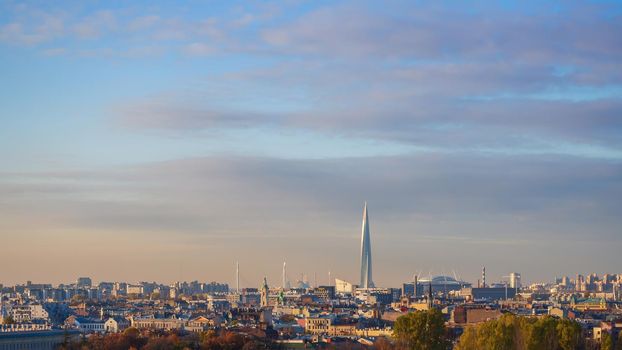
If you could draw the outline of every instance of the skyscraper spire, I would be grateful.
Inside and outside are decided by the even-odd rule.
[[[367,208],[367,202],[365,202],[363,213],[362,235],[361,238],[361,263],[360,288],[373,288],[374,286],[372,278],[372,265],[371,248],[370,235],[368,215]]]

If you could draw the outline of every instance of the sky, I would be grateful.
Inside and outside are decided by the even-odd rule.
[[[551,281],[557,276],[594,272],[622,273],[619,257],[622,246],[622,7],[621,1],[340,1],[31,1],[0,1],[0,246],[3,262],[0,283],[71,282],[79,276],[90,276],[96,281],[221,281],[234,285],[235,262],[239,260],[242,286],[257,287],[264,275],[270,284],[279,286],[282,262],[286,259],[291,283],[305,275],[311,283],[328,284],[328,275],[358,283],[362,204],[368,201],[375,284],[395,287],[417,275],[445,274],[476,283],[483,265],[491,282],[518,271],[528,282]]]

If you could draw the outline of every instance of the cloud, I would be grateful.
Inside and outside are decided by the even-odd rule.
[[[67,49],[63,48],[51,48],[43,50],[43,53],[47,56],[58,56],[63,55],[67,53]]]
[[[146,15],[142,16],[132,19],[128,24],[128,30],[133,31],[141,31],[150,29],[161,21],[161,17],[157,15]]]
[[[37,17],[37,25],[29,26],[20,21],[7,23],[3,25],[0,22],[0,42],[6,42],[12,44],[31,46],[49,41],[63,35],[65,29],[63,19],[50,14],[46,14]]]
[[[566,87],[578,86],[572,81],[560,82],[549,67],[516,65],[504,63],[486,65],[451,63],[426,64],[414,67],[380,67],[369,64],[329,64],[312,61],[307,63],[287,63],[270,67],[212,76],[198,88],[167,91],[160,95],[125,101],[115,108],[119,122],[134,129],[157,129],[178,132],[186,130],[212,130],[222,128],[276,127],[295,130],[309,130],[319,133],[402,143],[419,146],[455,150],[495,149],[517,153],[556,153],[619,159],[622,146],[622,125],[618,116],[622,103],[619,98],[601,98],[600,87],[579,90],[567,99],[553,96],[545,87],[555,83]],[[476,96],[511,88],[525,95],[502,96],[483,99]]]
[[[524,5],[525,10],[518,8],[505,8],[499,4],[479,4],[475,2],[449,7],[433,2],[388,2],[378,9],[375,3],[345,1],[308,7],[289,4],[271,3],[225,9],[221,12],[196,6],[193,10],[200,15],[190,17],[181,6],[179,11],[159,12],[151,8],[103,8],[90,12],[82,12],[75,8],[59,9],[55,12],[42,10],[33,6],[20,10],[8,6],[5,10],[17,20],[3,24],[0,37],[3,41],[33,45],[61,38],[78,46],[85,45],[79,41],[86,38],[92,40],[99,39],[97,46],[111,47],[128,46],[140,41],[141,45],[156,44],[151,41],[175,43],[170,49],[182,49],[187,43],[202,42],[209,38],[208,45],[236,53],[260,53],[272,55],[305,55],[330,59],[368,60],[372,57],[376,59],[444,59],[504,61],[508,60],[531,63],[577,65],[599,61],[605,64],[620,64],[622,41],[617,34],[622,28],[614,4],[592,4],[569,2],[556,6],[548,4]]]
[[[40,199],[44,206],[59,203],[46,209],[52,211],[67,205],[72,209],[66,213],[80,220],[73,224],[101,225],[105,227],[111,224],[123,226],[126,221],[123,217],[134,218],[125,229],[141,223],[145,229],[166,231],[173,224],[162,226],[158,218],[171,218],[182,231],[198,233],[211,229],[216,231],[238,226],[252,231],[253,225],[260,224],[274,228],[299,224],[298,220],[313,220],[319,216],[324,217],[327,223],[338,223],[346,213],[355,213],[359,208],[351,205],[367,199],[374,204],[376,215],[384,217],[383,221],[401,220],[415,213],[423,217],[467,223],[472,220],[484,222],[493,216],[492,223],[522,217],[524,228],[508,225],[502,235],[512,235],[513,231],[536,235],[539,227],[554,228],[555,233],[548,238],[577,236],[589,227],[612,239],[617,237],[615,228],[620,220],[613,205],[622,191],[622,168],[619,162],[607,162],[568,157],[524,157],[453,155],[430,152],[415,156],[405,156],[304,160],[246,157],[212,157],[175,160],[128,167],[117,167],[97,172],[63,172],[1,177],[3,206]],[[230,222],[229,217],[237,217],[239,213],[245,213],[243,222]],[[200,222],[204,223],[198,228],[191,226]],[[464,232],[473,231],[465,227]]]
[[[7,232],[30,230],[34,232],[82,232],[84,236],[106,236],[122,231],[127,244],[151,249],[151,242],[161,242],[171,237],[205,251],[212,243],[226,247],[200,259],[226,261],[241,251],[257,260],[257,251],[269,252],[277,258],[266,257],[255,267],[246,267],[246,273],[255,277],[265,274],[265,268],[288,252],[300,252],[297,259],[310,259],[320,248],[326,253],[318,266],[319,272],[332,266],[343,266],[340,273],[356,275],[356,250],[362,202],[367,200],[370,206],[376,268],[382,281],[395,286],[415,266],[441,266],[437,252],[452,252],[441,259],[445,264],[476,270],[483,261],[508,268],[511,258],[496,255],[498,251],[514,251],[517,241],[529,255],[529,261],[521,260],[521,271],[531,279],[544,278],[569,269],[565,255],[581,252],[583,268],[606,265],[607,257],[600,254],[603,248],[620,249],[618,229],[622,223],[616,209],[622,190],[622,164],[569,157],[520,157],[451,155],[428,153],[414,156],[302,160],[246,157],[215,157],[184,159],[133,166],[116,167],[93,172],[72,171],[0,176],[0,230]],[[566,244],[564,250],[557,251],[558,242],[585,242],[576,247]],[[589,240],[597,240],[599,245],[589,245]],[[465,242],[474,242],[466,250]],[[166,274],[160,279],[175,278]],[[542,246],[552,247],[543,252]]]
[[[159,96],[144,99],[139,102],[126,103],[115,107],[116,119],[120,125],[136,130],[174,130],[181,131],[226,128],[244,128],[256,126],[263,126],[275,123],[279,120],[277,116],[271,116],[251,111],[247,112],[233,109],[227,110],[196,104],[197,101],[177,100]]]
[[[95,13],[80,21],[73,26],[73,32],[81,39],[96,39],[113,31],[117,30],[118,22],[115,13],[106,9]]]
[[[508,59],[541,62],[553,59],[587,60],[600,59],[617,60],[622,54],[619,37],[613,34],[621,29],[619,20],[605,18],[607,8],[574,7],[572,3],[561,12],[554,11],[545,4],[538,7],[542,10],[536,14],[506,11],[492,4],[469,11],[468,7],[441,7],[433,2],[407,5],[402,4],[390,5],[380,10],[359,3],[324,7],[304,14],[288,23],[264,30],[262,36],[266,42],[285,53],[300,53],[326,56],[363,57],[371,55],[379,57],[446,58],[458,56],[464,58]]]
[[[205,56],[214,54],[217,50],[215,48],[208,45],[204,43],[195,42],[186,45],[183,50],[186,54],[194,56]]]

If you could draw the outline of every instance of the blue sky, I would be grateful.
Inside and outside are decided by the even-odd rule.
[[[138,2],[0,2],[0,7],[0,210],[0,233],[10,245],[23,248],[36,236],[49,271],[26,266],[7,277],[7,282],[54,276],[56,282],[91,273],[96,279],[229,279],[232,275],[218,269],[170,268],[166,257],[183,254],[186,266],[238,260],[254,266],[247,274],[250,281],[278,274],[279,261],[286,257],[293,270],[309,273],[333,270],[335,276],[354,280],[361,202],[369,200],[379,283],[396,285],[416,271],[451,270],[463,265],[462,276],[474,279],[483,263],[498,277],[517,270],[528,280],[548,280],[556,274],[607,270],[622,245],[617,207],[622,189],[622,38],[621,1],[560,1],[448,2],[430,1]],[[75,254],[86,254],[95,260],[81,269],[57,272]],[[314,248],[325,249],[321,243],[332,242],[331,255],[311,270]],[[126,269],[128,254],[152,264]],[[506,249],[532,257],[512,260],[498,253]],[[112,256],[121,257],[108,270],[96,263]],[[99,237],[109,237],[104,250],[95,248]],[[443,250],[453,252],[452,259],[428,253]],[[399,244],[408,241],[415,254]],[[302,241],[311,251],[300,251]]]

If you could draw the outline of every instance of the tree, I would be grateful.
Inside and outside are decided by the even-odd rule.
[[[527,341],[528,349],[549,349],[554,350],[558,348],[557,326],[558,320],[548,316],[537,319],[537,321],[533,323],[532,331]]]
[[[601,338],[601,350],[613,350],[613,340],[611,336],[608,332],[603,332]]]
[[[582,331],[581,327],[577,322],[564,319],[558,322],[556,329],[559,342],[559,347],[563,350],[573,350],[581,348],[583,344],[582,337]]]
[[[399,345],[412,350],[444,350],[449,348],[449,343],[446,336],[446,331],[445,322],[442,313],[436,309],[432,309],[425,311],[417,311],[400,317],[396,320],[394,328],[394,335]]]
[[[466,328],[456,347],[457,350],[481,349],[486,350],[514,350],[575,350],[585,348],[580,325],[576,321],[560,320],[547,316],[539,318],[529,317],[520,317],[510,314],[506,314],[498,319],[485,322],[476,326]]]
[[[129,327],[123,331],[123,335],[130,338],[137,338],[140,336],[140,332],[137,328],[133,327]]]
[[[241,335],[231,332],[224,332],[217,336],[211,334],[204,337],[202,337],[201,345],[201,349],[208,350],[238,350],[242,348],[245,343],[244,339]]]
[[[505,314],[500,319],[485,322],[475,326],[468,327],[459,339],[456,349],[461,350],[481,349],[492,350],[521,349],[527,349],[528,347],[521,334],[531,332],[532,325],[509,314]]]
[[[140,332],[137,328],[133,327],[128,327],[130,328],[125,329],[122,336],[123,340],[128,343],[130,347],[140,348],[146,344],[147,340],[146,338],[142,337],[141,336]]]
[[[217,336],[216,332],[212,329],[209,329],[209,330],[201,332],[200,335],[200,342],[203,343],[207,342],[208,340],[216,338]]]
[[[615,350],[622,350],[622,333],[621,331],[618,335],[617,340],[615,346]]]
[[[374,343],[374,347],[372,347],[376,350],[392,350],[395,348],[393,343],[385,337],[378,337]]]
[[[272,347],[270,343],[269,342],[261,341],[257,339],[253,339],[245,342],[244,347],[243,345],[242,350],[265,350],[272,349]]]
[[[456,346],[456,350],[467,349],[473,349],[477,348],[478,338],[477,332],[477,328],[473,326],[465,327],[463,334],[459,337],[459,342]]]
[[[3,320],[3,324],[14,324],[16,323],[13,317],[11,316],[5,316]]]

